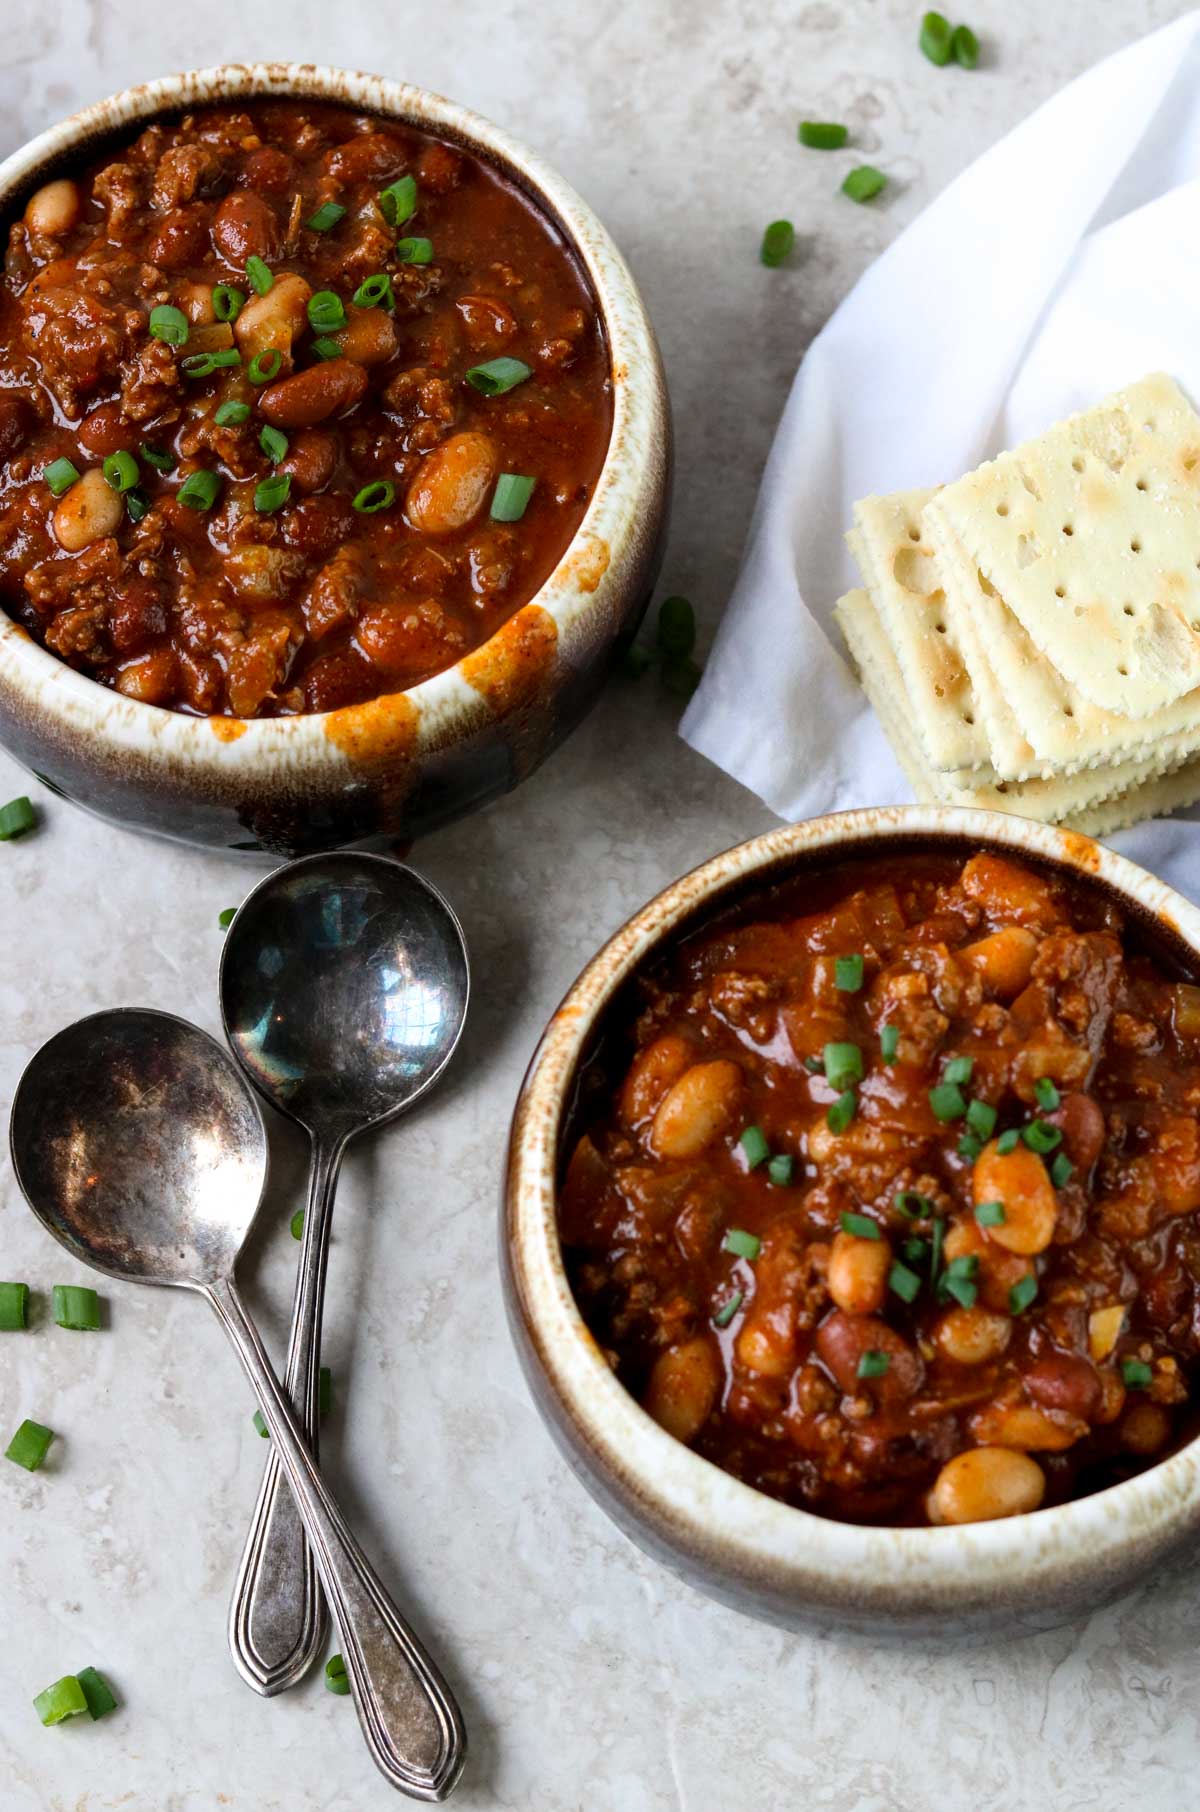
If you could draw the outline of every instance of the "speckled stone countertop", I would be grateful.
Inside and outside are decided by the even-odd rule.
[[[675,739],[676,705],[646,681],[615,683],[583,730],[518,794],[422,845],[415,860],[457,904],[472,948],[478,990],[464,1055],[429,1106],[351,1156],[342,1185],[331,1263],[326,1355],[337,1376],[337,1407],[323,1442],[328,1471],[366,1543],[441,1657],[463,1701],[473,1749],[456,1807],[517,1812],[960,1812],[1193,1807],[1200,1750],[1200,1576],[1180,1570],[1084,1624],[1013,1644],[943,1652],[783,1634],[708,1603],[625,1542],[564,1468],[528,1399],[504,1326],[495,1261],[495,1221],[506,1121],[541,1025],[586,958],[629,912],[685,867],[768,826],[767,811]],[[663,342],[678,426],[677,504],[663,584],[692,596],[710,628],[728,592],[776,416],[802,348],[868,262],[966,162],[1088,63],[1188,9],[1174,0],[971,0],[987,63],[975,74],[933,71],[915,52],[916,0],[633,0],[526,7],[513,0],[452,0],[436,9],[288,0],[149,8],[132,0],[9,0],[0,37],[0,154],[78,106],[144,77],[240,57],[291,56],[376,70],[448,92],[521,133],[586,194],[632,261]],[[247,1393],[214,1320],[191,1298],[113,1287],[104,1334],[0,1336],[0,1434],[29,1414],[64,1431],[53,1461],[34,1478],[7,1464],[0,1473],[0,1812],[376,1812],[399,1803],[367,1761],[351,1707],[313,1679],[284,1699],[260,1702],[236,1678],[224,1642],[228,1593],[263,1460]],[[45,797],[44,830],[0,853],[0,901],[10,949],[0,977],[0,1109],[31,1049],[70,1018],[108,1004],[151,1003],[216,1028],[217,915],[254,876],[229,860],[135,840]],[[304,1155],[282,1129],[274,1205],[246,1266],[251,1293],[279,1351],[296,1251],[287,1231]],[[125,1705],[104,1724],[43,1731],[28,1703],[34,1690],[90,1662],[110,1672]],[[83,1276],[37,1229],[0,1166],[0,1273],[42,1287]],[[794,140],[800,116],[851,120],[860,152],[894,177],[883,204],[857,209],[836,193],[846,158],[801,153]],[[755,257],[762,223],[784,213],[796,220],[802,251],[792,268],[768,273]],[[0,756],[0,799],[27,784]]]

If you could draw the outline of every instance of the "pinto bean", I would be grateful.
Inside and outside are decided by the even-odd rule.
[[[77,438],[81,448],[94,458],[103,458],[118,450],[133,448],[137,443],[139,431],[125,420],[120,404],[114,402],[97,406],[86,415],[77,430]]]
[[[286,353],[307,324],[307,305],[312,293],[311,287],[303,277],[290,271],[277,274],[270,290],[264,295],[250,297],[233,324],[236,341],[245,358],[252,358],[257,352],[275,349]]]
[[[1047,1408],[1064,1411],[1089,1422],[1101,1401],[1101,1387],[1099,1375],[1090,1361],[1082,1356],[1055,1351],[1044,1354],[1026,1373],[1024,1381],[1026,1392],[1035,1402]]]
[[[351,409],[361,400],[367,389],[368,379],[364,367],[344,358],[337,358],[309,367],[269,386],[260,397],[260,411],[267,421],[280,428],[289,429],[312,426]]]
[[[655,1154],[668,1158],[689,1158],[697,1156],[732,1125],[741,1100],[743,1081],[741,1067],[732,1061],[717,1060],[690,1066],[669,1089],[655,1113],[650,1142]]]
[[[936,1524],[960,1524],[990,1520],[1032,1512],[1040,1506],[1045,1492],[1045,1477],[1039,1465],[1024,1453],[1001,1447],[980,1447],[959,1453],[943,1466],[926,1500],[930,1521]]]
[[[717,1352],[709,1339],[700,1336],[669,1348],[660,1355],[653,1366],[643,1399],[643,1408],[669,1433],[682,1442],[690,1442],[700,1431],[715,1406],[720,1385],[721,1368]]]
[[[1058,1209],[1056,1194],[1043,1162],[1031,1149],[1020,1143],[1010,1151],[1000,1154],[995,1139],[986,1146],[973,1166],[972,1186],[976,1205],[1000,1201],[1005,1208],[1005,1221],[987,1228],[987,1237],[1012,1252],[1030,1256],[1047,1249],[1053,1237]]]
[[[52,527],[60,546],[68,553],[78,553],[96,541],[116,533],[124,516],[124,500],[105,480],[102,469],[96,467],[85,473],[59,500],[52,516]]]
[[[834,1237],[830,1255],[827,1278],[829,1293],[838,1308],[852,1315],[874,1314],[882,1309],[886,1300],[887,1280],[892,1258],[891,1245],[884,1239],[870,1239],[840,1231]]]
[[[815,1336],[815,1350],[844,1394],[855,1397],[868,1389],[880,1402],[891,1403],[912,1395],[919,1387],[924,1375],[924,1366],[918,1353],[904,1338],[881,1319],[868,1315],[850,1315],[837,1308],[822,1322]],[[888,1368],[883,1374],[864,1380],[859,1377],[859,1364],[867,1353],[881,1353],[888,1359]]]
[[[971,1416],[969,1425],[972,1438],[981,1445],[1009,1447],[1026,1451],[1064,1451],[1088,1433],[1088,1425],[1084,1420],[1065,1411],[1045,1409],[1024,1404],[999,1401],[980,1406]]]
[[[510,308],[504,303],[491,297],[480,295],[465,295],[455,304],[465,326],[468,342],[473,347],[485,347],[495,342],[510,338],[517,333],[517,322]]]
[[[228,263],[239,269],[244,268],[247,258],[255,255],[268,261],[277,249],[277,222],[269,204],[256,194],[242,190],[230,192],[222,201],[212,224],[212,237],[217,250]]]
[[[990,1241],[973,1219],[954,1221],[945,1235],[944,1254],[947,1264],[955,1258],[974,1256],[979,1260],[977,1277],[981,1303],[988,1309],[1007,1316],[1010,1312],[1009,1293],[1013,1286],[1034,1271],[1026,1258],[1005,1250]]]
[[[53,180],[39,188],[30,198],[26,205],[24,219],[31,231],[39,236],[56,237],[66,234],[77,222],[81,207],[81,196],[75,181],[66,178]]]
[[[345,355],[360,364],[369,365],[385,363],[396,355],[398,341],[393,317],[383,308],[356,308],[351,311],[345,327],[333,336]]]
[[[170,648],[160,648],[130,661],[117,671],[116,689],[124,695],[147,704],[163,704],[176,690],[176,655]]]
[[[635,1130],[654,1113],[668,1090],[694,1061],[695,1051],[689,1040],[679,1034],[664,1034],[638,1053],[625,1079],[620,1095],[620,1113],[625,1125]]]
[[[494,442],[485,434],[468,430],[450,437],[423,459],[409,487],[405,507],[410,524],[420,532],[430,534],[449,533],[466,526],[483,508],[497,473],[498,457]]]
[[[1135,1404],[1126,1412],[1120,1424],[1119,1433],[1123,1445],[1127,1450],[1140,1455],[1148,1455],[1157,1451],[1166,1443],[1171,1431],[1171,1421],[1167,1412],[1158,1404],[1144,1401]]]
[[[963,948],[957,953],[959,958],[979,973],[988,992],[1000,1001],[1007,1002],[1016,997],[1027,985],[1038,944],[1033,932],[1018,926],[1008,926]]]
[[[293,490],[308,494],[321,490],[334,474],[337,458],[337,443],[333,436],[320,430],[303,430],[291,440],[286,456],[280,463],[279,470],[291,477]]]
[[[934,1340],[942,1355],[961,1366],[987,1363],[999,1357],[1005,1350],[1011,1336],[1012,1323],[1010,1317],[975,1305],[970,1308],[958,1307],[949,1310],[940,1317],[933,1331]]]

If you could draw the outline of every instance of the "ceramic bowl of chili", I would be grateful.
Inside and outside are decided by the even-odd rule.
[[[142,84],[71,117],[0,164],[0,214],[8,238],[0,320],[0,742],[54,790],[124,826],[213,847],[290,854],[334,845],[405,842],[520,783],[587,711],[646,604],[662,551],[670,480],[670,416],[655,336],[625,262],[591,210],[543,161],[500,129],[448,100],[383,78],[305,65],[235,65]]]
[[[1115,1596],[1194,1542],[1200,1526],[1200,987],[1200,912],[1160,880],[1085,837],[1006,815],[924,806],[855,811],[781,829],[719,856],[676,882],[627,923],[583,971],[546,1029],[518,1099],[509,1148],[502,1246],[509,1323],[535,1400],[572,1468],[628,1535],[693,1584],[741,1610],[789,1625],[835,1622],[872,1631],[940,1634],[1052,1627]]]

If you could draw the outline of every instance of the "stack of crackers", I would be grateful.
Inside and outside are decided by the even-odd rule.
[[[1150,376],[947,486],[868,498],[857,504],[848,540],[865,584],[840,600],[835,612],[865,689],[919,800],[1004,810],[1101,835],[1200,800],[1200,418],[1169,376]]]

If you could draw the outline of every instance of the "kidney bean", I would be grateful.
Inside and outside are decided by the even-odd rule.
[[[1033,1400],[1047,1408],[1063,1410],[1086,1421],[1090,1420],[1100,1401],[1101,1391],[1099,1375],[1089,1360],[1080,1356],[1052,1350],[1040,1358],[1025,1374],[1025,1390]]]
[[[912,1395],[919,1388],[924,1375],[924,1366],[918,1353],[888,1324],[875,1316],[846,1314],[839,1308],[829,1315],[818,1328],[815,1339],[816,1351],[845,1395],[856,1396],[868,1391],[880,1402],[891,1403]],[[888,1359],[888,1370],[881,1375],[867,1379],[859,1379],[858,1368],[863,1356],[871,1352],[883,1353]]]
[[[22,445],[32,424],[32,413],[26,400],[19,392],[0,390],[0,457],[6,457],[16,452]]]
[[[280,463],[279,470],[291,477],[293,490],[307,494],[318,491],[329,482],[335,469],[337,458],[337,443],[333,436],[320,430],[303,430],[291,440],[287,454]]]
[[[466,526],[482,509],[496,475],[497,457],[495,445],[488,435],[469,431],[453,435],[422,460],[407,493],[405,508],[411,525],[420,532],[431,534],[449,533]]]
[[[381,131],[359,136],[333,148],[325,154],[323,162],[326,173],[341,183],[349,185],[369,180],[382,182],[403,169],[406,158],[404,147],[393,137]]]
[[[337,358],[309,367],[269,386],[260,397],[260,412],[273,425],[286,429],[312,426],[351,409],[363,398],[368,384],[367,373],[362,366],[346,358]]]
[[[240,179],[243,186],[259,194],[285,195],[295,184],[295,167],[291,158],[279,148],[265,145],[248,154]]]
[[[148,262],[164,270],[175,270],[199,260],[207,230],[209,209],[205,203],[195,203],[173,209],[164,216],[147,248]]]
[[[269,262],[277,249],[277,222],[269,204],[256,194],[238,190],[227,195],[221,203],[212,224],[212,238],[217,251],[235,268],[242,269],[250,256],[255,255]]]
[[[350,313],[346,326],[334,336],[346,356],[363,365],[385,363],[395,356],[398,344],[395,325],[390,314],[383,308],[353,308]]]
[[[1078,1181],[1085,1180],[1098,1159],[1105,1143],[1106,1127],[1103,1111],[1092,1096],[1076,1092],[1064,1096],[1058,1109],[1042,1117],[1052,1124],[1059,1126],[1063,1135],[1063,1150],[1075,1167]]]
[[[167,629],[167,616],[160,587],[152,580],[134,574],[121,581],[110,605],[109,632],[114,648],[120,653],[132,653],[142,647],[147,640],[164,635]]]

